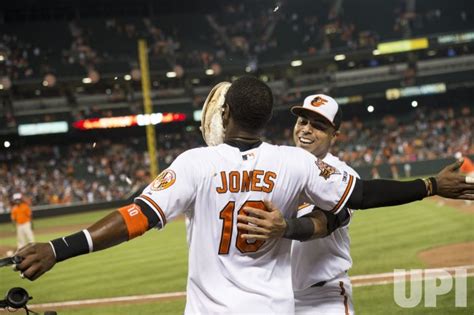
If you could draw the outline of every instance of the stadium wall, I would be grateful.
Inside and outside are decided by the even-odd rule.
[[[83,204],[57,205],[45,205],[32,207],[33,213],[33,218],[40,218],[49,217],[67,214],[71,214],[75,213],[92,211],[101,210],[110,208],[111,209],[118,208],[128,204],[132,203],[135,197],[138,196],[145,187],[145,185],[136,191],[130,194],[126,199],[114,201],[106,202],[102,202]],[[0,215],[0,223],[9,222],[10,220],[10,213],[5,213]]]
[[[397,163],[395,164],[397,168],[399,176],[400,178],[406,177],[404,169],[405,165],[408,164],[411,170],[410,173],[410,177],[416,177],[436,174],[440,171],[446,166],[450,164],[455,162],[455,158],[448,158],[444,159],[438,159],[434,160],[420,161],[408,163]],[[376,167],[381,178],[392,178],[392,173],[390,168],[390,164],[382,164]],[[372,178],[372,170],[374,166],[370,166],[358,167],[354,168],[359,174],[362,178],[367,179]],[[470,160],[474,159],[474,155],[469,155]]]

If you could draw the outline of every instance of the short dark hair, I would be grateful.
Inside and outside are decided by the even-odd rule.
[[[230,109],[231,116],[237,125],[247,130],[259,130],[263,129],[271,118],[273,107],[273,96],[271,90],[267,84],[257,78],[250,76],[242,76],[232,83],[226,95],[226,102]]]
[[[342,122],[342,110],[340,105],[338,105],[338,110],[335,116],[334,117],[333,121],[335,128],[336,131],[339,130],[340,127]]]

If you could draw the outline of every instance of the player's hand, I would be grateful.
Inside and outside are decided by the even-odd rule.
[[[474,183],[466,183],[466,175],[460,174],[458,171],[462,164],[463,164],[463,160],[460,160],[446,167],[436,176],[437,187],[437,195],[448,198],[459,199],[474,200]]]
[[[53,267],[56,263],[56,259],[50,243],[31,243],[18,250],[15,254],[15,256],[19,256],[23,261],[15,266],[15,269],[20,272],[20,276],[23,278],[26,278],[32,281],[35,280]]]
[[[245,239],[249,239],[266,240],[272,238],[278,238],[283,236],[287,227],[286,222],[280,210],[268,201],[264,201],[267,211],[251,207],[244,207],[243,210],[249,215],[238,215],[238,219],[239,223],[237,225],[239,229],[245,231],[241,236]]]

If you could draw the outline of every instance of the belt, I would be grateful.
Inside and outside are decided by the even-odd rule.
[[[327,282],[328,281],[321,281],[319,282],[314,284],[310,287],[320,287],[324,286]]]
[[[321,281],[314,284],[310,286],[312,287],[321,287],[325,285],[328,281]],[[347,271],[346,269],[343,273],[343,274],[347,273]]]

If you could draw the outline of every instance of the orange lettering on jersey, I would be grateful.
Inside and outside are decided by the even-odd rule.
[[[229,173],[229,187],[230,192],[235,193],[236,193],[240,191],[240,173],[237,171],[233,171]]]
[[[221,182],[221,186],[216,188],[217,193],[221,194],[229,192],[233,193],[254,191],[258,192],[262,191],[268,193],[272,192],[274,188],[277,175],[276,173],[269,171],[268,172],[261,170],[255,170],[253,171],[232,171],[228,173],[224,171],[220,171]]]
[[[264,187],[263,186],[263,191],[267,193],[269,193],[273,191],[274,185],[274,180],[275,180],[277,176],[276,173],[269,171],[270,172],[266,172],[264,178],[264,183],[268,186]]]
[[[228,189],[227,184],[227,177],[225,172],[223,171],[219,174],[221,174],[222,187],[219,187],[216,189],[217,193],[226,193]]]
[[[252,175],[253,171],[250,171],[250,175],[248,171],[243,171],[242,176],[242,184],[241,191],[243,192],[247,192],[250,190],[251,180]]]
[[[261,179],[261,177],[264,173],[264,171],[260,170],[254,170],[252,175],[251,186],[251,190],[254,191],[262,191],[262,186],[260,185]]]

